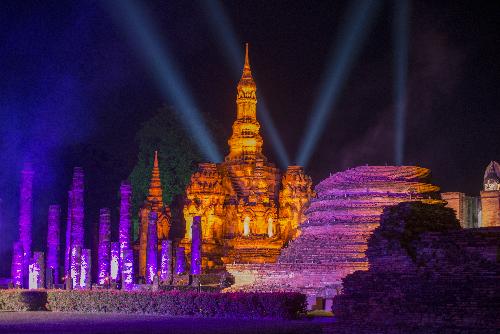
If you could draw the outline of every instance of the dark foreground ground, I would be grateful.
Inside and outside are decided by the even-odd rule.
[[[43,312],[0,312],[0,333],[101,333],[177,333],[182,334],[243,333],[247,334],[252,333],[264,334],[273,333],[298,333],[302,334],[330,332],[332,324],[330,319],[303,320],[299,321],[273,320],[225,319],[190,318],[172,318],[163,316],[143,315],[111,314],[86,314]]]

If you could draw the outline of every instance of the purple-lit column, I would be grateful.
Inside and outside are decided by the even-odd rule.
[[[72,285],[74,289],[76,289],[80,287],[81,265],[81,254],[82,248],[79,246],[72,246],[71,253],[71,261],[70,276],[72,281]]]
[[[106,283],[109,278],[110,274],[110,211],[106,208],[100,209],[99,230],[98,259],[98,268],[99,272],[98,277],[98,282],[102,285]]]
[[[60,205],[49,205],[48,222],[47,249],[47,267],[52,268],[53,272],[53,277],[55,285],[59,282],[59,264],[60,238]]]
[[[124,252],[130,249],[131,218],[130,209],[131,211],[131,200],[132,190],[131,186],[127,181],[122,181],[120,189],[120,211],[119,232],[120,254],[120,266],[122,266],[122,261],[124,256]]]
[[[132,290],[134,283],[134,257],[133,250],[131,249],[126,249],[123,254],[122,265],[122,289],[127,290]]]
[[[82,167],[75,167],[73,175],[72,192],[72,212],[71,235],[71,246],[77,246],[83,248],[84,242],[84,175]]]
[[[19,240],[22,244],[23,248],[23,276],[25,283],[28,270],[28,266],[30,263],[32,238],[31,234],[32,226],[32,185],[34,172],[30,163],[25,163],[23,170],[21,172],[20,199],[19,234],[20,232]]]
[[[83,289],[90,289],[91,287],[91,250],[89,249],[82,249],[81,256],[81,264],[80,283],[80,287]]]
[[[65,246],[64,273],[65,277],[69,277],[70,275],[70,269],[71,247],[71,233],[72,211],[72,190],[68,191],[68,204],[67,219],[65,241]]]
[[[161,261],[161,270],[160,279],[163,281],[170,281],[172,274],[172,241],[170,240],[162,240]]]
[[[119,280],[120,276],[119,268],[120,260],[120,243],[118,242],[111,242],[111,253],[110,270],[110,274],[111,280],[115,281],[115,282]]]
[[[201,244],[202,240],[201,227],[201,216],[195,216],[191,225],[192,229],[191,252],[191,264],[190,273],[193,275],[201,275],[201,266],[202,262],[201,253]]]
[[[158,216],[156,212],[152,211],[149,213],[148,236],[147,242],[146,265],[146,281],[148,284],[152,284],[154,276],[157,275],[158,270],[157,269],[158,238],[157,237],[157,218]]]
[[[23,284],[23,262],[24,256],[22,243],[19,241],[14,243],[13,247],[12,262],[11,272],[13,285],[17,288],[21,288]]]
[[[185,248],[183,247],[177,247],[176,252],[176,274],[179,275],[184,274],[186,270],[185,269]]]

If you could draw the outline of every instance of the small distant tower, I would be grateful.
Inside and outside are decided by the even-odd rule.
[[[482,220],[481,227],[485,227],[500,226],[500,164],[493,160],[487,167],[484,176],[484,190],[480,193],[481,198]]]
[[[139,276],[146,276],[146,270],[147,245],[148,239],[148,229],[150,213],[155,212],[157,221],[156,223],[158,236],[157,240],[160,244],[162,240],[168,239],[168,235],[170,230],[171,220],[171,215],[169,207],[163,203],[160,173],[158,158],[158,153],[156,150],[155,153],[153,167],[148,196],[143,206],[141,207],[139,215],[140,222],[139,247]]]

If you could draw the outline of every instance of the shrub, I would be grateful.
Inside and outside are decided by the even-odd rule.
[[[32,290],[12,289],[10,290],[0,290],[0,311],[29,311],[44,310],[47,302],[47,292],[43,290]]]
[[[306,303],[305,294],[286,292],[270,293],[249,293],[243,292],[229,293],[162,291],[151,292],[153,291],[83,290],[64,291],[58,290],[48,290],[48,306],[51,311],[96,313],[103,312],[126,313],[159,314],[174,316],[182,316],[250,318],[295,318],[306,311]]]

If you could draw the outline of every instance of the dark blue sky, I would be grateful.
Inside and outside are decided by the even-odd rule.
[[[43,248],[48,204],[61,203],[64,211],[72,167],[79,164],[86,170],[88,220],[96,219],[99,207],[116,207],[119,182],[130,174],[137,154],[134,136],[141,122],[149,118],[159,106],[173,103],[162,96],[152,73],[129,37],[112,17],[105,2],[81,1],[77,2],[3,1],[0,6],[0,233],[4,237],[0,251],[2,256],[9,254],[12,241],[17,237],[18,173],[23,160],[29,159],[35,163],[35,248]],[[499,61],[498,19],[499,6],[485,3],[420,1],[412,5],[410,34],[406,162],[432,168],[434,181],[446,191],[454,190],[477,194],[480,190],[483,172],[489,160],[500,160]],[[289,156],[295,156],[322,79],[346,2],[274,1],[230,1],[223,4],[243,47],[244,42],[250,43],[252,69],[258,85],[258,94],[263,94]],[[340,100],[327,123],[327,130],[321,137],[308,169],[316,183],[333,172],[361,164],[389,164],[393,161],[392,24],[392,1],[386,1],[340,96]],[[221,137],[228,138],[235,115],[235,88],[240,72],[234,72],[210,25],[207,15],[198,1],[159,1],[145,3],[164,42],[169,48],[197,103],[203,111],[222,124],[225,131]],[[266,153],[272,162],[277,160],[269,140],[264,136]],[[8,274],[8,263],[1,262],[0,276]],[[220,151],[227,154],[226,142],[221,142]]]

